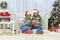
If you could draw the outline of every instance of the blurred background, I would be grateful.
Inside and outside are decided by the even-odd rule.
[[[19,28],[21,24],[22,25],[23,24],[22,21],[24,17],[24,14],[26,10],[29,10],[31,13],[32,15],[33,9],[38,9],[40,12],[41,17],[42,15],[43,28],[44,29],[48,29],[48,19],[50,16],[50,12],[51,12],[53,8],[52,4],[53,5],[55,1],[59,1],[57,0],[0,0],[0,4],[2,1],[6,1],[8,4],[8,8],[6,9],[14,15],[15,14],[14,20],[15,19],[17,21],[16,24],[17,25],[19,24]],[[0,8],[0,10],[1,10],[1,9]],[[16,27],[17,27],[17,26],[16,26]]]
[[[2,1],[6,1],[8,4],[8,10],[13,13],[19,13],[19,14],[23,13],[27,10],[29,10],[31,13],[33,10],[34,9],[38,9],[40,11],[41,15],[42,15],[46,13],[50,13],[53,7],[52,6],[55,0],[0,0],[0,3]]]

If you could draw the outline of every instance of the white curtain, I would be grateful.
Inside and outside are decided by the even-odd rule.
[[[8,10],[12,12],[13,13],[23,13],[27,10],[29,10],[31,12],[34,10],[32,9],[36,9],[35,8],[39,10],[42,16],[44,13],[50,13],[53,7],[52,6],[55,0],[4,0],[4,1],[7,1],[8,3]],[[1,1],[3,1],[3,0],[1,0],[0,0],[0,2],[1,4]]]
[[[33,9],[35,9],[35,8],[38,9],[40,11],[40,15],[42,15],[42,19],[44,19],[42,20],[43,21],[43,29],[48,29],[48,17],[49,17],[49,14],[48,13],[50,13],[53,7],[52,6],[55,0],[16,0],[16,13],[19,13],[19,14],[24,14],[26,10],[29,10],[30,12],[33,12]],[[45,15],[44,14],[45,14]],[[47,14],[47,15],[46,15]],[[44,16],[43,16],[44,15]]]
[[[35,8],[39,10],[40,11],[40,15],[43,15],[42,17],[43,19],[43,23],[44,21],[43,25],[43,29],[47,29],[48,25],[48,21],[47,17],[48,19],[47,15],[49,14],[45,15],[44,14],[46,14],[44,13],[50,13],[53,7],[52,6],[55,0],[3,0],[9,2],[8,3],[8,10],[13,13],[17,13],[18,15],[23,17],[21,14],[24,14],[26,10],[30,10],[28,11],[33,12],[33,8],[34,10]],[[17,19],[22,19],[17,16],[16,20]],[[0,0],[0,4],[1,2],[2,0]],[[22,23],[22,22],[23,21],[19,22]],[[19,20],[19,21],[20,21],[21,20]]]
[[[34,11],[32,10],[35,9],[35,8],[39,10],[42,16],[44,13],[50,13],[53,7],[52,6],[55,0],[16,0],[16,12],[19,13],[23,13],[27,10],[31,11],[30,12]]]

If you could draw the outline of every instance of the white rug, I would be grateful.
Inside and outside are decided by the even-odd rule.
[[[43,35],[37,34],[22,34],[10,35],[4,35],[0,36],[0,40],[60,40],[60,33],[49,32],[45,32]]]

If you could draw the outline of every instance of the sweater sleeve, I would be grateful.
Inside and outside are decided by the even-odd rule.
[[[39,18],[39,25],[42,25],[42,19],[40,15]]]
[[[28,24],[27,23],[27,21],[25,17],[23,20],[24,25]]]

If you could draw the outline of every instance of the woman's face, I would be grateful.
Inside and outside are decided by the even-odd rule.
[[[34,16],[38,16],[38,13],[36,12],[35,11]]]
[[[26,16],[27,18],[31,18],[31,14],[27,14]]]

